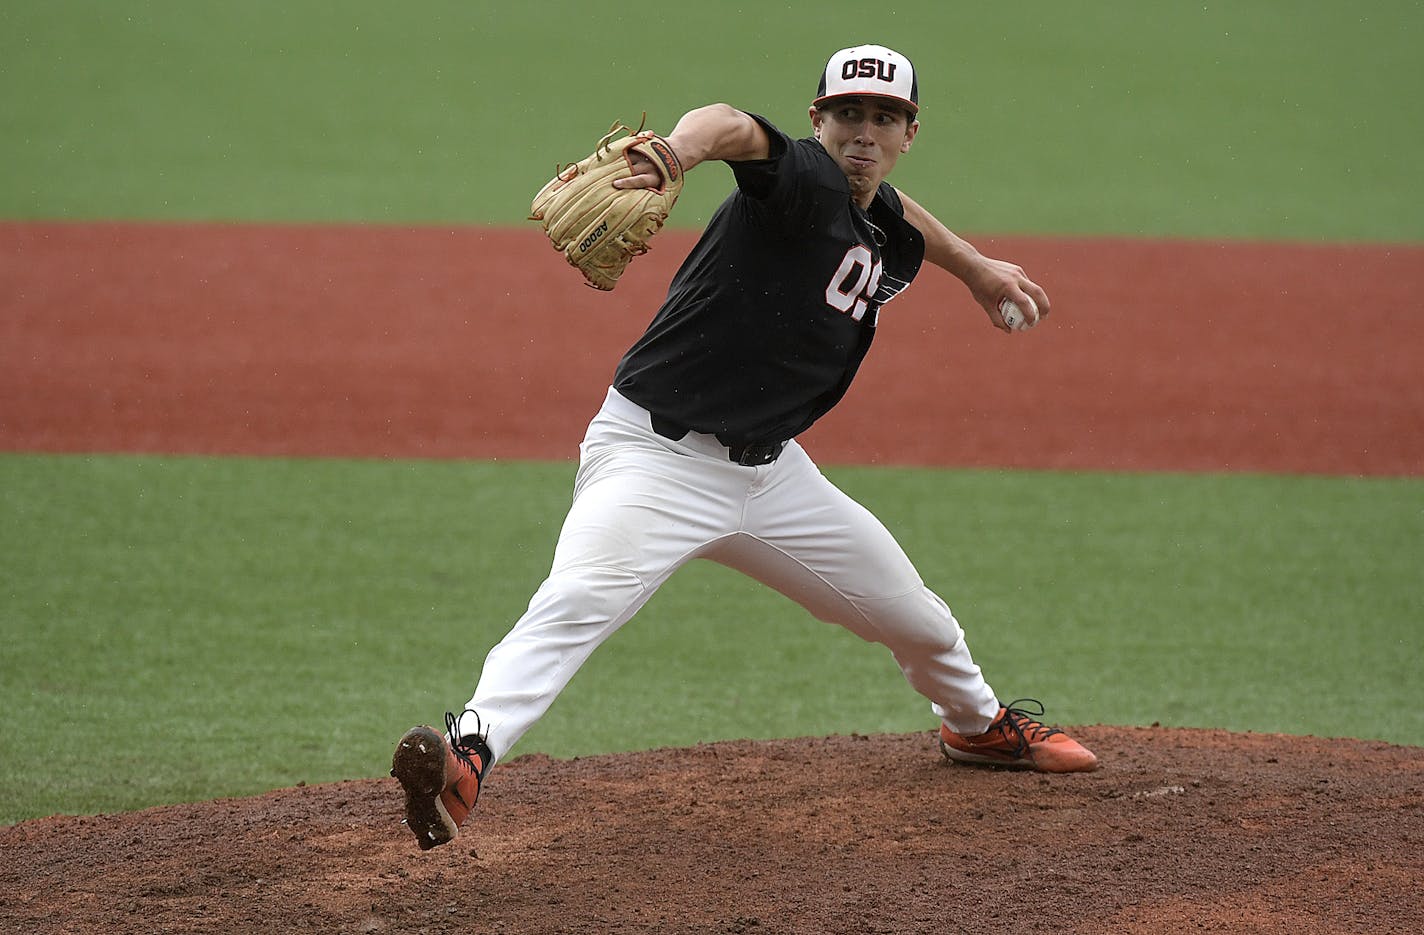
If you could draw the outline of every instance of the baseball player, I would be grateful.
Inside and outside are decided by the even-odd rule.
[[[404,786],[408,826],[424,850],[452,840],[475,804],[483,777],[548,708],[592,651],[621,627],[680,566],[697,557],[723,563],[775,588],[818,617],[887,647],[910,684],[931,702],[943,754],[953,760],[1061,772],[1095,769],[1096,756],[1061,730],[1042,723],[1038,701],[1000,703],[975,664],[951,609],[924,582],[889,530],[823,476],[796,438],[841,400],[875,336],[880,313],[928,261],[963,281],[997,328],[1006,329],[999,302],[1012,299],[1033,322],[1050,311],[1049,296],[1016,265],[983,256],[885,179],[916,139],[920,95],[912,62],[889,48],[867,45],[837,51],[827,62],[809,110],[812,136],[794,140],[764,118],[718,103],[687,112],[664,140],[683,172],[711,159],[730,164],[736,184],[673,279],[664,303],[622,361],[582,444],[573,501],[556,546],[550,573],[510,632],[489,653],[473,696],[460,715],[446,714],[445,732],[416,726],[397,743],[392,772]],[[613,186],[633,190],[661,185],[665,171],[645,156],[629,156],[630,173]]]

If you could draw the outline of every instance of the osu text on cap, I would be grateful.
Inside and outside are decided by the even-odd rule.
[[[842,64],[841,76],[843,80],[851,80],[857,78],[877,78],[886,82],[893,82],[896,69],[896,64],[873,58],[862,58],[858,60],[848,60]]]

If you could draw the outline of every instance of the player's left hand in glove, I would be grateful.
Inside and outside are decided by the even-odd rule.
[[[631,259],[648,251],[648,242],[662,227],[683,188],[683,171],[675,153],[664,139],[649,131],[633,132],[630,128],[616,123],[587,158],[561,171],[540,190],[532,202],[530,220],[540,221],[554,248],[563,253],[569,263],[581,271],[589,285],[606,292],[613,289]],[[613,181],[644,174],[647,162],[655,168],[661,181],[649,187],[616,188]],[[621,131],[628,134],[614,140]]]

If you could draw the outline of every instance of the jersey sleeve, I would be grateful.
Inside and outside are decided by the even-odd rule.
[[[794,140],[763,117],[749,113],[765,129],[771,142],[771,154],[767,159],[730,163],[738,187],[737,198],[747,213],[774,227],[799,229],[827,210],[826,205],[841,206],[850,193],[845,177],[815,139]]]
[[[765,199],[776,186],[784,158],[793,145],[788,136],[768,120],[760,115],[748,113],[766,132],[770,145],[769,155],[765,159],[729,162],[739,189],[750,197],[760,200]]]

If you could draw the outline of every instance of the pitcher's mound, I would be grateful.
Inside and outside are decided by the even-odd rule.
[[[285,790],[255,798],[163,807],[132,814],[36,820],[0,830],[0,930],[30,932],[423,932],[592,933],[1261,932],[1285,934],[1416,931],[1424,906],[1424,748],[1287,736],[1098,726],[1073,730],[1104,763],[1095,774],[1052,776],[950,765],[941,760],[931,734],[736,742],[562,761],[527,755],[494,769],[466,833],[448,846],[422,854],[401,824],[400,795],[394,780],[369,780]]]

